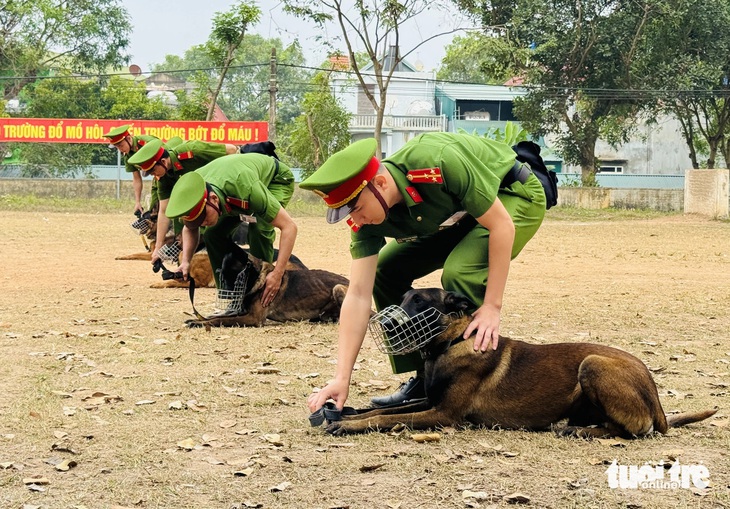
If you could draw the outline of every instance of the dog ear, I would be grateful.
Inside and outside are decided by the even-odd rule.
[[[465,296],[455,292],[447,292],[443,302],[447,312],[468,312],[476,308],[477,306]]]

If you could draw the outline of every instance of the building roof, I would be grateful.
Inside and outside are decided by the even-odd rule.
[[[455,83],[436,83],[436,95],[445,96],[455,100],[483,100],[487,99],[494,100],[509,100],[526,95],[528,90],[518,87],[509,87],[501,85],[469,84]]]

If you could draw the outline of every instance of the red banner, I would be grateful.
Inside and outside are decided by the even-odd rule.
[[[116,127],[127,124],[131,125],[130,132],[134,135],[151,135],[165,141],[177,136],[185,140],[194,140],[233,144],[237,145],[268,140],[268,124],[264,122],[244,122],[228,121],[222,122],[188,121],[113,120],[70,119],[6,118],[0,118],[0,142],[48,142],[71,143],[109,143],[108,138],[104,138],[103,134]]]

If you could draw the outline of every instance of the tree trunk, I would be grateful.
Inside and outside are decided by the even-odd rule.
[[[597,136],[592,136],[590,137],[586,137],[581,145],[580,150],[581,181],[583,187],[595,187],[597,184],[596,178],[597,166],[597,161],[595,155],[595,148],[597,140]]]

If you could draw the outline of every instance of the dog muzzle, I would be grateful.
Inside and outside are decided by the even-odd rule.
[[[164,245],[159,249],[159,254],[160,258],[164,261],[174,262],[175,264],[179,264],[179,257],[182,250],[181,244],[177,240],[170,244]]]
[[[150,230],[150,221],[145,218],[140,218],[132,222],[130,225],[135,232],[140,235],[146,235]]]
[[[368,325],[368,329],[379,350],[387,355],[403,355],[419,350],[427,345],[447,327],[441,323],[443,314],[434,308],[430,308],[412,317],[407,314],[401,307],[393,305],[385,308],[371,317]]]

